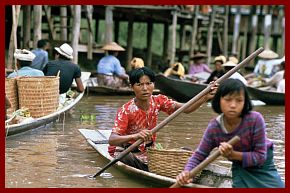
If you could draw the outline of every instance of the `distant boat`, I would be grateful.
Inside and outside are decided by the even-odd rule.
[[[87,89],[89,93],[92,93],[100,95],[134,95],[134,91],[129,87],[122,87],[116,88],[108,86],[98,85],[96,76],[89,79]],[[160,92],[160,90],[156,89],[154,89],[153,94],[159,94]]]
[[[188,101],[203,90],[208,86],[207,84],[195,83],[190,81],[184,80],[175,79],[167,77],[162,74],[157,74],[159,75],[156,75],[155,87],[157,88],[164,94],[171,97],[176,100],[180,102],[186,102]]]
[[[214,164],[209,164],[203,171],[196,181],[198,181],[190,184],[186,187],[205,188],[205,187],[209,188],[212,187],[227,188],[231,187],[231,174],[229,169],[225,167]],[[128,174],[129,178],[133,178],[135,177],[141,180],[142,179],[144,183],[149,183],[153,185],[153,187],[168,187],[177,181],[173,178],[164,176],[154,173],[141,170],[130,166],[119,161],[114,164],[114,167],[127,174]],[[87,141],[105,160],[110,162],[114,159],[108,152],[108,145],[109,147],[108,141],[111,131],[112,130],[99,130],[79,129],[79,131],[84,137]]]
[[[262,101],[268,105],[285,105],[285,93],[276,92],[276,91],[265,90],[248,86],[248,88],[247,86],[250,96],[251,94],[252,99],[256,99]]]

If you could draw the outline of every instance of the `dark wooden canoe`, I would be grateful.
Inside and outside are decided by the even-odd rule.
[[[155,87],[157,88],[164,94],[171,97],[176,100],[180,102],[186,102],[188,101],[196,95],[207,87],[207,85],[205,84],[201,84],[190,82],[190,81],[175,79],[167,77],[161,74],[157,74],[159,75],[156,75]]]
[[[188,186],[191,187],[195,187],[199,188],[204,187],[221,187],[219,188],[231,187],[231,175],[228,168],[227,168],[212,164],[210,164],[203,172],[200,179],[198,179],[198,183],[193,184],[193,183]],[[177,181],[172,178],[141,170],[135,168],[127,165],[119,161],[113,166],[116,168],[129,175],[130,179],[136,177],[141,180],[141,179],[146,180],[147,183],[155,187],[168,187]],[[108,150],[108,139],[112,130],[97,130],[79,129],[80,132],[91,146],[105,159],[110,162],[113,158],[109,155]]]
[[[268,105],[284,105],[285,103],[285,93],[281,93],[273,91],[265,90],[260,89],[248,86],[249,95],[250,94],[252,99],[256,99],[262,101]]]

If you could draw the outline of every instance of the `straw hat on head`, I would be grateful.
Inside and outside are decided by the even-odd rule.
[[[229,59],[229,61],[234,62],[232,63],[238,64],[239,60],[234,56],[230,56]]]
[[[234,62],[229,60],[229,61],[221,65],[224,67],[234,67],[238,64],[236,63],[234,63]]]
[[[206,55],[206,54],[198,52],[199,53],[197,53],[192,57],[190,58],[193,59],[200,59],[208,57]]]
[[[221,55],[219,56],[218,56],[214,58],[214,62],[219,61],[221,61],[223,65],[226,61],[226,57],[222,55]]]
[[[131,60],[130,64],[133,69],[141,68],[144,67],[144,63],[143,59],[135,57]]]
[[[66,43],[63,44],[59,47],[55,47],[54,49],[60,54],[64,56],[69,59],[73,59],[73,50],[71,46]]]
[[[267,59],[274,59],[279,57],[279,55],[273,51],[268,49],[265,50],[258,55],[260,58]]]
[[[110,51],[124,51],[126,50],[115,42],[111,42],[107,44],[102,47],[103,50]]]
[[[14,57],[18,60],[25,61],[33,61],[36,56],[35,55],[35,54],[28,50],[24,49],[20,50],[22,49],[16,49],[14,53]]]

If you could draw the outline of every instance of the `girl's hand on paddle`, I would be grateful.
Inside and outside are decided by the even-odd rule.
[[[211,86],[211,91],[206,95],[206,99],[209,100],[213,98],[217,91],[219,84],[213,81],[208,84]]]
[[[233,148],[231,144],[230,146],[230,144],[226,142],[222,142],[221,144],[220,142],[219,150],[222,156],[227,157],[225,158],[230,159],[231,156],[233,152]]]
[[[193,180],[194,179],[190,178],[189,173],[189,171],[182,171],[176,178],[178,184],[182,186],[186,184],[191,183]]]
[[[138,133],[134,135],[134,139],[136,140],[141,139],[145,142],[148,141],[150,141],[152,137],[152,132],[149,130],[143,130]]]

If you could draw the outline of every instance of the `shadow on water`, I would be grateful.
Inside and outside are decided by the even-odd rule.
[[[60,188],[69,187],[74,188],[81,187],[85,188],[90,187],[156,187],[156,184],[149,182],[140,180],[136,177],[129,176],[111,167],[101,176],[92,181],[86,176],[94,174],[107,164],[88,144],[78,131],[79,128],[96,129],[111,129],[117,109],[123,104],[128,101],[130,97],[122,96],[89,96],[83,98],[81,102],[61,119],[49,127],[31,131],[18,135],[6,138],[5,159],[5,187],[9,188],[26,187],[56,187]],[[174,148],[185,147],[196,148],[210,119],[216,116],[212,111],[209,105],[205,104],[195,112],[190,114],[182,114],[176,118],[158,132],[158,141],[165,148]],[[285,108],[280,106],[259,106],[254,109],[260,111],[264,116],[266,122],[268,137],[274,140],[275,144],[275,161],[281,175],[285,178]],[[160,113],[159,122],[168,117],[164,113]]]

